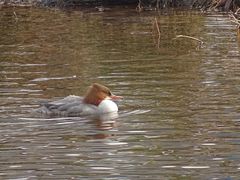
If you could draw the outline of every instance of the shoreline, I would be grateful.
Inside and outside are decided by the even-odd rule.
[[[0,0],[0,8],[5,7],[38,7],[71,9],[95,9],[101,12],[106,11],[114,7],[135,8],[138,12],[147,11],[160,11],[165,9],[174,8],[188,10],[212,11],[236,11],[240,6],[240,0],[235,1],[229,0],[208,0],[203,2],[199,0],[193,2],[185,0],[185,1],[181,3],[176,0],[169,4],[166,0],[164,5],[160,0],[158,4],[151,3],[151,0],[145,2],[144,0],[134,0],[128,1],[124,0],[116,2],[111,2],[111,0],[105,1],[101,3],[98,1],[91,0],[87,1],[80,0],[76,1],[72,0]]]

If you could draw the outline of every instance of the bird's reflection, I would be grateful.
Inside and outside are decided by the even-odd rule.
[[[117,112],[113,112],[111,113],[107,113],[99,115],[94,116],[90,117],[92,118],[92,122],[96,128],[96,134],[93,135],[93,138],[96,139],[103,139],[114,136],[114,134],[113,132],[117,130],[117,125],[116,121],[119,116]]]

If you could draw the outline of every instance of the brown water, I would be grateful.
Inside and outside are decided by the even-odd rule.
[[[0,179],[107,179],[111,180],[154,179],[240,179],[240,103],[239,99],[240,83],[240,50],[235,28],[226,15],[216,14],[201,14],[194,12],[171,11],[162,13],[150,12],[136,13],[135,10],[117,9],[106,12],[49,10],[45,9],[4,8],[0,10],[0,140]],[[81,117],[67,118],[62,117],[48,118],[31,113],[43,99],[61,98],[70,94],[81,95],[92,82],[99,82],[109,86],[115,94],[124,96],[124,100],[119,105],[119,117],[110,121]],[[173,39],[180,34],[193,36],[202,40],[204,44],[201,48],[196,41],[184,38]],[[161,33],[160,40],[153,26],[156,17],[159,22]]]

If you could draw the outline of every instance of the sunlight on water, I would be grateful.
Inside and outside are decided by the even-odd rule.
[[[164,13],[148,12],[138,13],[133,9],[114,9],[108,12],[97,12],[74,10],[67,11],[26,8],[14,8],[18,21],[14,20],[12,8],[2,8],[0,14],[0,113],[1,120],[0,137],[1,142],[0,149],[0,179],[124,179],[237,179],[239,175],[240,140],[239,125],[239,86],[240,82],[239,49],[235,27],[230,21],[227,15],[217,14],[201,14],[197,12],[171,11]],[[124,99],[118,102],[119,114],[110,115],[77,117],[48,117],[35,112],[41,103],[62,98],[71,95],[83,95],[89,85],[95,81],[107,85],[117,95],[122,95]],[[176,38],[179,34],[193,36],[204,42],[201,48],[198,43],[190,39]],[[156,17],[159,22],[162,37],[158,38],[153,24]]]

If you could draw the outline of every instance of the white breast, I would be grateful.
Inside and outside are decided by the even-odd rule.
[[[118,107],[117,107],[116,103],[115,103],[112,101],[108,99],[106,99],[102,101],[98,106],[99,112],[102,113],[116,112],[118,111]]]

